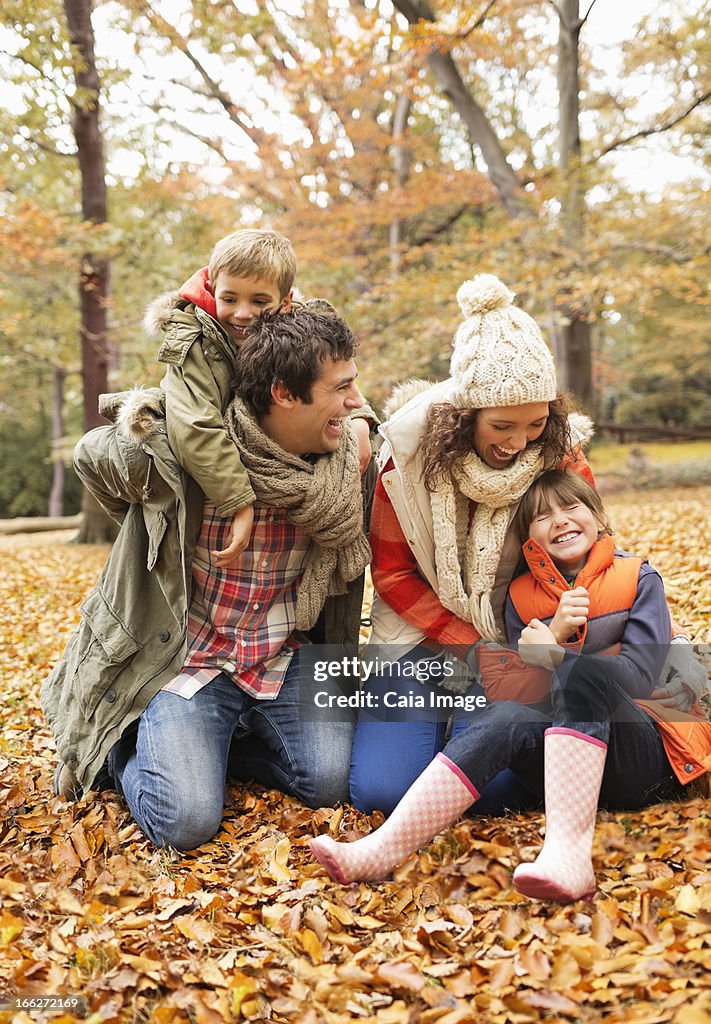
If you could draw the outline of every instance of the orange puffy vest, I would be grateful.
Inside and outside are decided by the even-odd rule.
[[[644,560],[636,556],[615,554],[614,544],[610,535],[605,535],[592,547],[587,561],[573,585],[586,587],[590,597],[590,612],[587,621],[574,638],[562,646],[567,650],[602,655],[617,654],[629,611],[636,597],[640,569]],[[689,715],[664,707],[660,701],[636,700],[636,704],[654,720],[661,734],[670,763],[680,781],[685,784],[711,771],[711,724],[697,706]],[[516,651],[484,645],[476,651],[485,691],[489,700],[515,700],[521,703],[536,704],[549,696],[551,672],[527,665]],[[531,571],[515,579],[509,589],[509,596],[521,620],[527,623],[533,618],[549,621],[556,612],[561,595],[570,586],[550,558],[537,543],[529,539],[522,547]]]

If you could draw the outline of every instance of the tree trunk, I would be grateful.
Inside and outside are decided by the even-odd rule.
[[[561,181],[561,224],[564,245],[571,262],[579,259],[584,243],[584,196],[580,164],[581,148],[579,126],[579,36],[582,25],[579,9],[579,0],[558,0],[559,30],[557,49],[557,79],[559,98],[559,166]],[[555,350],[562,359],[558,363],[560,387],[574,392],[586,410],[590,412],[593,399],[591,326],[587,317],[588,311],[581,302],[567,304],[560,308],[556,328]]]
[[[561,216],[566,244],[572,254],[579,257],[584,223],[584,205],[580,168],[578,44],[582,22],[579,16],[579,0],[560,0],[557,7],[560,24],[558,47],[559,133],[560,142],[559,161],[564,190],[561,200]],[[434,50],[428,56],[428,62],[448,98],[466,126],[471,141],[479,150],[487,168],[487,173],[507,213],[513,218],[526,216],[520,200],[520,183],[486,115],[463,80],[450,54]],[[586,319],[586,311],[577,304],[569,304],[558,308],[553,325],[553,343],[560,387],[574,391],[583,405],[589,407],[592,400],[592,382],[590,325]],[[410,25],[416,25],[419,20],[434,22],[437,18],[425,0],[393,0],[395,8],[406,17]]]
[[[407,183],[410,170],[410,153],[405,143],[408,119],[411,107],[411,98],[404,92],[397,98],[393,118],[392,132],[393,140],[393,159],[396,196]],[[393,277],[397,276],[400,266],[403,237],[403,224],[401,218],[396,216],[389,224],[389,234],[390,266]]]
[[[479,150],[487,168],[487,173],[502,203],[511,217],[521,216],[522,212],[519,200],[520,182],[515,172],[507,160],[505,152],[483,111],[464,82],[450,54],[433,48],[428,55],[428,62],[445,93],[467,128],[471,141]],[[419,20],[436,21],[435,15],[424,0],[394,0],[394,7],[406,17],[410,25],[415,25]]]
[[[48,506],[48,516],[53,517],[61,517],[63,513],[65,478],[65,468],[61,450],[61,442],[64,435],[63,404],[65,371],[59,367],[53,366],[53,388],[51,444],[52,474],[52,481]]]
[[[83,220],[99,224],[107,221],[107,197],[103,143],[100,121],[100,84],[95,59],[92,19],[92,0],[63,0],[71,43],[75,53],[75,77],[77,96],[73,101],[72,126],[76,143],[81,175],[82,205]],[[98,412],[98,395],[108,390],[109,347],[107,333],[107,307],[110,288],[110,268],[108,260],[88,251],[82,255],[79,281],[83,391],[84,430],[88,430],[103,422]],[[115,538],[115,524],[85,491],[83,504],[84,522],[78,538],[79,542],[95,543]]]

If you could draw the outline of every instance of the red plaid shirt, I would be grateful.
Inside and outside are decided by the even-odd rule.
[[[192,568],[193,594],[188,616],[188,653],[181,674],[162,687],[188,699],[223,671],[230,675],[238,686],[259,699],[274,699],[278,694],[294,650],[299,646],[300,640],[294,633],[297,590],[310,541],[306,534],[291,523],[283,510],[255,504],[253,528],[249,544],[236,563],[226,568],[217,568],[210,563],[210,552],[227,547],[232,518],[218,516],[213,505],[206,504]]]

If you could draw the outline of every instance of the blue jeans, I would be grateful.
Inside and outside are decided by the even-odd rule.
[[[395,694],[394,702],[412,692],[428,693],[414,682],[408,668],[426,661],[437,667],[440,660],[427,648],[419,646],[397,661],[397,668],[390,673],[371,677],[362,688],[377,699],[377,712],[362,710],[359,715],[353,740],[350,783],[351,800],[355,807],[367,813],[377,809],[389,815],[407,790],[432,760],[445,746],[447,734],[452,738],[466,732],[482,711],[454,710],[450,719],[429,709],[386,710],[382,705],[385,691]],[[503,771],[491,776],[469,813],[499,815],[511,810],[525,810],[539,805],[540,797],[503,764]],[[435,687],[444,676],[435,666],[430,673],[429,681]],[[484,693],[476,686],[471,686],[469,694]]]
[[[219,829],[223,813],[227,775],[252,780],[294,796],[311,807],[328,806],[348,799],[348,769],[353,727],[351,721],[330,721],[303,714],[299,699],[298,651],[294,656],[278,696],[273,700],[255,700],[222,673],[189,700],[165,690],[155,695],[133,729],[116,744],[109,755],[109,768],[118,792],[124,796],[137,823],[155,844],[190,851],[212,838]]]
[[[661,736],[654,723],[615,681],[611,658],[590,656],[567,657],[551,679],[551,700],[531,707],[507,701],[492,703],[471,725],[470,729],[453,737],[444,749],[446,756],[460,768],[479,791],[505,767],[511,767],[516,775],[531,788],[543,792],[544,738],[546,730],[552,726],[569,728],[608,744],[599,802],[600,806],[609,809],[637,810],[653,802],[683,799],[684,790],[669,763]]]

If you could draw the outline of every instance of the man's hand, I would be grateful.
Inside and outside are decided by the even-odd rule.
[[[534,618],[523,630],[518,640],[518,652],[523,661],[532,666],[554,671],[561,664],[565,653],[559,645],[551,628],[539,620]]]
[[[560,599],[559,606],[550,624],[550,628],[555,636],[557,643],[565,643],[569,636],[585,623],[589,615],[590,601],[588,591],[583,587],[578,587],[563,593]]]
[[[250,538],[254,519],[253,506],[248,504],[236,512],[233,517],[229,546],[220,551],[214,550],[211,554],[216,567],[223,568],[233,563],[246,548]]]
[[[359,465],[359,471],[361,476],[365,473],[370,463],[372,456],[372,452],[370,442],[370,429],[368,421],[361,417],[349,419],[351,426],[356,435],[358,443]]]

